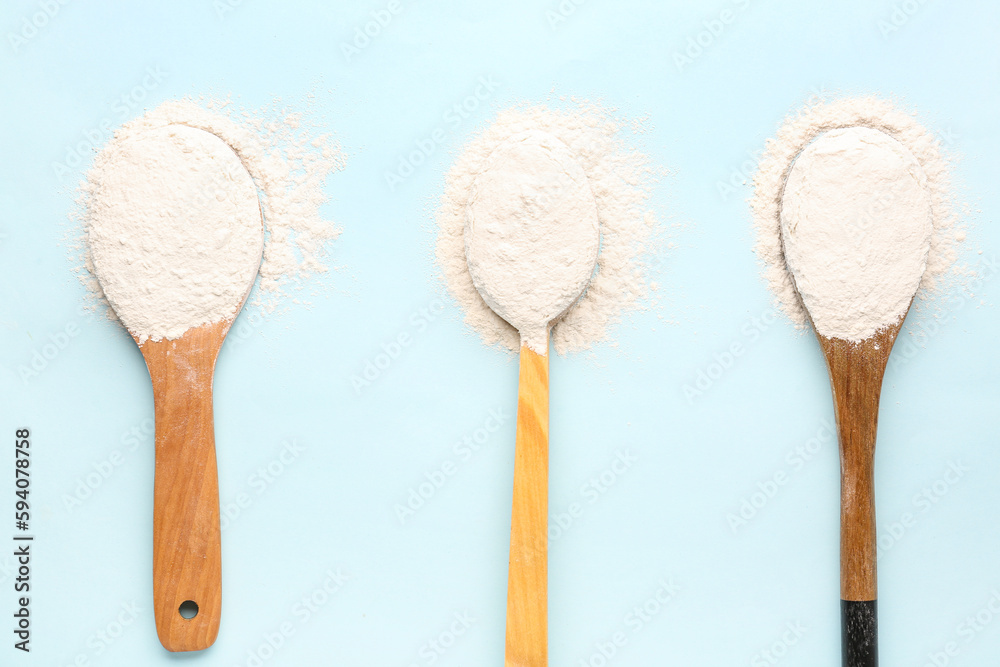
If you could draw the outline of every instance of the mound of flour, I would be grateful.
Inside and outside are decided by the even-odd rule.
[[[867,127],[852,127],[827,131],[801,151],[787,177],[781,205],[781,227],[784,253],[797,289],[815,327],[822,336],[861,342],[883,328],[897,324],[905,315],[924,273],[933,227],[931,205],[925,186],[927,177],[909,150],[882,131]]]
[[[576,103],[574,107],[556,110],[545,106],[518,106],[501,111],[493,122],[467,144],[446,175],[445,189],[436,216],[438,231],[435,254],[447,290],[464,310],[464,320],[486,343],[517,352],[521,343],[517,330],[493,311],[476,290],[467,263],[464,234],[468,207],[477,177],[483,172],[495,150],[516,135],[534,130],[556,137],[585,175],[596,205],[600,234],[600,250],[595,271],[586,292],[551,328],[553,347],[560,354],[586,349],[606,338],[610,328],[629,310],[644,305],[651,287],[646,259],[655,252],[658,239],[658,222],[648,203],[658,174],[645,155],[632,149],[625,141],[627,124],[606,110],[592,104]],[[520,279],[531,282],[530,272]],[[515,254],[526,249],[510,248]]]
[[[813,141],[825,133],[845,128],[862,127],[878,131],[898,142],[915,161],[919,171],[914,171],[914,178],[921,182],[920,190],[928,206],[931,228],[927,244],[926,265],[919,280],[919,294],[931,294],[953,270],[957,257],[957,245],[965,236],[965,232],[957,227],[957,216],[951,185],[950,166],[940,147],[940,143],[913,115],[900,110],[888,101],[875,97],[842,99],[808,106],[786,120],[774,138],[768,140],[753,180],[753,192],[750,201],[756,235],[755,251],[763,266],[764,278],[776,296],[777,303],[797,327],[804,327],[808,321],[806,309],[796,290],[782,241],[782,200],[786,183],[794,163]],[[880,312],[890,319],[893,311],[898,309],[898,302],[882,304],[855,328],[846,327],[842,321],[835,330],[841,336],[854,341],[881,319]],[[831,192],[839,187],[850,188],[853,177],[848,169],[837,177],[833,171],[827,175],[842,182],[825,185],[824,190]],[[861,207],[863,223],[866,213],[890,208],[877,203],[877,196],[870,203],[875,208]],[[858,207],[849,200],[843,212],[845,216],[858,215]],[[887,295],[852,295],[863,299],[873,296],[878,303]],[[901,168],[908,159],[901,157],[897,167]],[[874,240],[869,231],[866,242]],[[861,235],[848,241],[853,245]]]
[[[536,129],[513,136],[496,149],[475,182],[466,211],[465,243],[469,270],[475,286],[491,309],[520,331],[521,344],[544,356],[548,354],[549,324],[569,308],[584,291],[593,273],[598,251],[600,234],[595,201],[585,174],[568,148],[553,135]]]
[[[95,273],[116,315],[140,343],[148,339],[176,338],[192,327],[234,318],[254,281],[260,262],[264,236],[256,190],[250,176],[230,147],[213,134],[183,125],[169,125],[118,139],[102,151],[92,169],[90,179],[93,186],[89,209],[88,243]]]
[[[327,199],[323,189],[326,177],[345,166],[342,152],[331,136],[308,124],[302,113],[280,106],[254,111],[239,109],[226,100],[170,100],[121,126],[99,154],[81,186],[80,209],[72,216],[80,220],[83,239],[80,279],[100,302],[108,299],[97,279],[94,250],[87,241],[101,216],[114,208],[115,191],[111,184],[127,182],[134,160],[118,163],[114,160],[140,137],[168,127],[182,126],[214,135],[237,157],[243,171],[233,168],[237,174],[249,174],[255,189],[254,204],[259,200],[258,222],[263,213],[265,240],[256,285],[247,307],[268,313],[294,297],[312,282],[311,278],[328,270],[327,258],[339,231],[335,223],[320,212]],[[184,313],[201,312],[191,304],[173,304],[168,308],[177,318],[167,330],[137,324],[143,320],[132,316],[126,324],[137,337],[173,337],[185,325],[196,326],[201,317],[186,317]],[[163,184],[151,183],[147,189],[124,195],[143,210],[167,210],[177,204],[175,191]],[[222,276],[205,278],[194,294],[194,301],[212,302],[211,290],[226,291]],[[196,206],[209,198],[198,188],[185,194],[187,205]],[[131,312],[123,300],[126,292],[118,293],[114,306],[120,312]],[[153,317],[167,305],[152,298]],[[213,193],[220,191],[210,181],[209,190]],[[224,180],[233,174],[216,174]],[[181,242],[174,237],[167,245]],[[247,209],[250,200],[242,196]]]

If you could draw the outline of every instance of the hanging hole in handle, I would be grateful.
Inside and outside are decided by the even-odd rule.
[[[187,620],[190,620],[196,617],[199,611],[198,604],[191,600],[187,600],[182,603],[179,608],[179,613],[181,617]]]

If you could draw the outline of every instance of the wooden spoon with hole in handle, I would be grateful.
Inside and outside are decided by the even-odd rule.
[[[155,461],[153,541],[153,605],[157,634],[163,646],[171,652],[204,650],[215,643],[221,620],[221,560],[218,480],[213,421],[213,379],[216,361],[231,324],[242,308],[259,272],[264,242],[263,220],[256,186],[238,155],[215,134],[185,125],[165,125],[120,140],[103,167],[114,166],[102,188],[106,198],[88,230],[95,273],[113,309],[134,338],[144,358],[153,385],[155,422]]]
[[[153,583],[154,612],[158,637],[168,651],[192,651],[205,649],[213,644],[218,634],[221,617],[221,546],[218,485],[213,416],[213,379],[216,360],[232,321],[222,321],[188,330],[178,340],[147,340],[139,345],[152,380],[155,417],[155,449]]]
[[[550,327],[584,294],[594,272],[601,238],[596,203],[586,175],[568,146],[552,134],[533,129],[513,135],[493,152],[475,180],[466,210],[465,241],[467,263],[474,286],[490,308],[520,332],[519,385],[509,561],[505,667],[546,667],[548,663],[547,613],[548,408],[548,355]]]

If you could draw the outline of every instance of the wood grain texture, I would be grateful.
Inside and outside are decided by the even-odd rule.
[[[231,321],[223,321],[189,330],[177,340],[147,341],[140,345],[153,385],[155,416],[155,460],[153,578],[154,611],[158,638],[169,652],[204,650],[213,644],[218,634],[221,616],[221,553],[217,465],[215,452],[212,390],[215,363]],[[187,600],[198,605],[198,614],[189,620],[181,616],[179,608]]]
[[[547,667],[547,522],[548,486],[548,357],[537,354],[523,345],[520,351],[520,370],[516,433],[516,446],[508,587],[505,667]]]
[[[840,339],[818,336],[827,364],[831,381],[839,439],[841,464],[841,599],[848,601],[871,601],[877,598],[875,503],[874,492],[874,458],[881,387],[888,358],[902,323],[902,319],[896,325],[889,327],[858,343],[853,343]]]

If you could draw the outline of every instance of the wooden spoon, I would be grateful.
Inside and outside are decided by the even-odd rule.
[[[877,635],[876,521],[873,474],[880,392],[888,358],[925,270],[932,224],[930,201],[924,189],[925,177],[913,155],[893,138],[868,126],[835,129],[820,136],[798,156],[788,172],[781,201],[781,239],[789,271],[818,338],[829,371],[838,430],[841,465],[841,574],[842,658],[844,667],[877,667]]]
[[[264,242],[262,215],[253,181],[235,153],[214,134],[186,126],[171,125],[139,135],[121,152],[113,186],[123,193],[109,204],[111,220],[130,220],[129,230],[111,226],[112,243],[100,243],[110,235],[97,221],[90,230],[95,271],[108,299],[138,345],[146,363],[153,386],[155,421],[155,462],[153,536],[153,604],[157,634],[164,648],[172,652],[204,650],[216,641],[221,619],[221,557],[218,483],[213,416],[213,377],[217,358],[229,328],[246,301],[260,265]],[[203,320],[222,312],[218,320],[188,329],[176,337],[146,335],[143,328],[181,308],[183,313],[206,301],[206,294],[186,294],[174,261],[186,257],[183,274],[199,281],[223,263],[236,277],[213,295],[222,295],[203,316]],[[154,236],[161,225],[170,225],[176,236]],[[146,308],[137,308],[136,293],[145,300]],[[233,217],[234,227],[220,225]],[[173,164],[178,168],[165,172],[165,164]],[[160,186],[164,181],[173,185],[168,191]],[[237,262],[222,262],[221,258],[234,258]],[[161,245],[147,241],[152,235]]]
[[[155,420],[155,452],[153,578],[154,612],[158,637],[168,651],[193,651],[207,648],[215,642],[221,621],[221,545],[218,485],[213,416],[213,378],[216,359],[233,320],[226,320],[188,330],[179,339],[138,342],[153,384]]]
[[[841,468],[841,580],[842,654],[844,667],[875,667],[877,663],[877,590],[876,557],[877,543],[874,485],[874,458],[881,386],[889,355],[903,322],[902,318],[897,323],[858,343],[817,334],[827,365],[831,382],[840,448]]]
[[[521,338],[514,480],[509,565],[505,666],[510,667],[545,667],[547,663],[547,517],[548,493],[548,354],[550,326],[582,296],[595,270],[600,237],[596,205],[586,175],[568,147],[550,133],[530,131],[515,135],[495,150],[481,173],[477,176],[467,210],[465,233],[467,259],[473,282],[487,305],[518,330]]]

